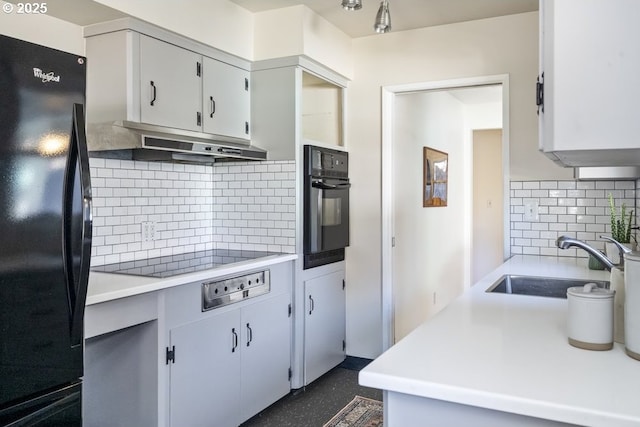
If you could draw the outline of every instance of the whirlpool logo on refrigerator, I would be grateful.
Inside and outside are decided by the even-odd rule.
[[[44,83],[53,82],[59,83],[60,81],[60,75],[55,75],[53,71],[48,72],[46,73],[41,70],[42,69],[37,68],[33,68],[34,76],[36,78],[42,79],[43,84]]]

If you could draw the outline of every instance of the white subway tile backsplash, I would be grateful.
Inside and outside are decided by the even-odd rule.
[[[90,158],[93,190],[93,235],[92,264],[97,265],[217,248],[285,252],[295,253],[295,162],[239,162],[209,165],[193,165]],[[141,225],[145,221],[155,221],[156,240],[142,242]],[[275,230],[267,236],[269,229]]]
[[[546,189],[551,190],[560,188],[557,181],[541,181],[540,184],[539,188],[542,189]]]
[[[289,197],[288,188],[295,188],[295,162],[270,162],[229,164],[222,166],[214,166],[213,171],[214,188],[223,190],[223,196],[214,200],[214,236],[219,233],[223,236],[221,243],[231,249],[256,250],[265,250],[291,253],[295,252],[295,214],[289,217],[289,212],[295,212],[295,197]]]
[[[596,187],[596,182],[594,181],[577,181],[576,183],[576,187],[574,188],[581,189],[595,189]]]
[[[526,254],[579,257],[587,257],[586,252],[573,249],[560,250],[555,247],[555,241],[558,236],[565,234],[585,241],[599,249],[604,249],[604,244],[598,235],[610,233],[609,194],[613,195],[617,208],[625,203],[629,209],[640,207],[640,201],[636,196],[640,185],[640,181],[621,180],[617,181],[591,181],[514,181],[510,183],[511,254]],[[524,221],[524,203],[537,200],[539,207],[537,221]]]
[[[572,190],[577,188],[577,184],[576,181],[558,181],[558,187],[559,189],[563,189]]]

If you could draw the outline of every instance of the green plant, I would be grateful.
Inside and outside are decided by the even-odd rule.
[[[612,238],[621,243],[631,243],[631,230],[634,210],[630,210],[627,218],[626,212],[627,208],[625,202],[621,205],[619,218],[616,212],[613,196],[610,192],[609,195],[610,217]]]

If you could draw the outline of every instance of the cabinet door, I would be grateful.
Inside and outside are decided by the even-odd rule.
[[[287,394],[290,390],[289,372],[291,353],[291,319],[289,314],[290,294],[282,294],[265,301],[247,306],[242,309],[242,339],[241,344],[242,350],[241,383],[242,405],[242,421],[246,420]]]
[[[340,363],[345,359],[344,342],[346,333],[345,318],[345,294],[343,286],[344,271],[339,271],[309,280],[304,282],[305,294],[305,342],[304,383],[308,384],[322,375]]]
[[[197,131],[201,130],[202,83],[201,78],[201,56],[195,53],[141,34],[140,39],[140,46],[141,122],[146,123]]]
[[[540,4],[541,70],[544,74],[544,114],[541,114],[540,145],[545,152],[558,152],[557,157],[567,165],[601,166],[614,165],[616,161],[637,163],[637,158],[621,152],[619,156],[611,156],[612,151],[624,149],[637,149],[640,130],[640,122],[637,118],[637,101],[640,96],[640,86],[637,82],[640,71],[640,27],[637,23],[637,18],[640,14],[640,2],[633,0],[602,1],[596,0],[571,0],[555,1],[543,0]],[[584,158],[572,157],[566,158],[565,152],[585,151]],[[600,150],[597,154],[586,150]]]
[[[240,310],[234,310],[199,321],[175,328],[170,331],[170,345],[175,347],[175,360],[170,366],[170,422],[172,427],[209,427],[213,425],[220,427],[234,427],[240,424],[240,355],[241,349],[239,325],[240,319]]]
[[[244,139],[249,139],[250,109],[249,72],[204,56],[203,61],[203,107],[204,120],[203,129],[205,133],[209,133]]]

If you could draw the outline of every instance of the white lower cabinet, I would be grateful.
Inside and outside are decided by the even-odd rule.
[[[239,345],[241,360],[241,423],[270,405],[290,391],[291,321],[289,314],[290,300],[289,295],[280,295],[263,302],[251,305],[242,310],[241,328],[242,332],[242,339]]]
[[[291,339],[290,294],[282,294],[271,297],[260,298],[259,302],[249,303],[238,308],[214,314],[204,319],[173,328],[169,332],[169,351],[174,351],[169,373],[170,393],[170,426],[175,427],[232,427],[237,426],[288,393],[290,389],[290,363]]]
[[[304,367],[304,383],[308,384],[339,364],[345,359],[346,319],[345,308],[344,271],[342,270],[304,281],[305,299],[305,341],[304,352],[305,356]]]
[[[170,366],[170,416],[171,426],[177,427],[182,426],[203,427],[212,425],[214,413],[216,426],[235,426],[239,424],[239,411],[235,409],[240,401],[240,361],[238,345],[238,338],[240,323],[240,310],[234,310],[170,330],[170,347],[175,353],[173,362]]]

